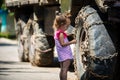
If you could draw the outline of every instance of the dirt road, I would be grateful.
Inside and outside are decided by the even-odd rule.
[[[10,40],[2,38],[0,38],[0,80],[59,80],[59,71],[60,69],[58,64],[53,64],[57,66],[53,67],[37,67],[33,66],[28,62],[20,62],[18,58],[17,47],[17,41],[15,40]],[[68,80],[75,80],[75,76],[76,77],[73,70],[71,73],[69,70],[68,75]],[[57,63],[59,62],[54,62]]]

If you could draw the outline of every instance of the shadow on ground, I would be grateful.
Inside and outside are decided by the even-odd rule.
[[[17,44],[12,44],[4,43],[0,43],[0,46],[17,46]]]
[[[60,65],[58,61],[58,58],[56,57],[55,56],[54,61],[53,67],[60,67]],[[73,65],[74,61],[72,59],[71,62],[69,70],[70,72],[74,72],[74,63]]]

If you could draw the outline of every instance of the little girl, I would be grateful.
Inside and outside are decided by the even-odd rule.
[[[72,58],[73,60],[72,50],[71,52],[70,44],[72,44],[76,43],[76,40],[68,41],[67,34],[66,35],[65,31],[68,27],[70,24],[67,22],[66,17],[61,14],[59,15],[57,15],[54,21],[53,27],[55,31],[54,37],[55,41],[56,48],[58,55],[58,59],[60,63],[60,69],[61,67],[60,76],[60,80],[67,80],[67,72],[69,68],[71,61]]]

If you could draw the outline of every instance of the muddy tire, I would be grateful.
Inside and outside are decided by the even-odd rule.
[[[29,44],[28,40],[28,36],[26,36],[25,32],[26,34],[26,30],[23,30],[27,28],[24,28],[26,24],[25,23],[23,20],[20,20],[16,22],[18,23],[15,24],[17,24],[15,28],[16,32],[16,34],[18,42],[18,48],[19,60],[22,62],[29,62],[29,54],[28,56],[29,52],[29,47],[28,49]],[[28,30],[27,29],[27,31],[28,31]]]
[[[18,49],[19,59],[20,61],[24,61],[23,52],[23,46],[21,41],[19,39],[18,44]]]
[[[19,58],[21,62],[29,62],[29,51],[28,44],[29,46],[28,40],[23,40],[25,41],[19,40],[18,41],[18,50]]]
[[[29,51],[30,49],[29,53],[30,51],[29,57],[30,55],[30,61],[33,66],[51,66],[53,63],[54,56],[53,53],[53,49],[51,48],[52,49],[45,52],[44,51],[50,48],[48,42],[46,42],[47,40],[48,39],[44,37],[44,38],[39,36],[39,40],[38,38],[34,40],[38,43],[33,44],[32,42],[34,41],[31,41],[31,45]]]
[[[35,66],[48,66],[52,65],[54,57],[53,50],[53,44],[54,40],[52,40],[49,36],[49,40],[46,35],[43,31],[42,29],[38,24],[38,23],[33,21],[33,22],[35,25],[33,27],[33,31],[34,29],[33,33],[34,32],[32,36],[31,35],[29,50],[30,53],[29,56],[31,64]],[[52,41],[50,41],[51,39]]]
[[[116,61],[115,59],[117,54],[114,46],[112,41],[107,32],[107,31],[104,26],[102,21],[96,11],[96,10],[89,6],[85,6],[87,7],[82,8],[78,14],[76,18],[76,35],[77,43],[75,47],[75,66],[74,64],[78,80],[110,80],[113,78],[109,76],[112,75],[114,71],[114,65]]]

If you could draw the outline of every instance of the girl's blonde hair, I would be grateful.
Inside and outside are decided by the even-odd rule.
[[[60,15],[56,15],[55,19],[54,20],[53,27],[55,30],[59,29],[59,28],[67,23],[66,20],[65,15],[64,17],[61,13]]]

